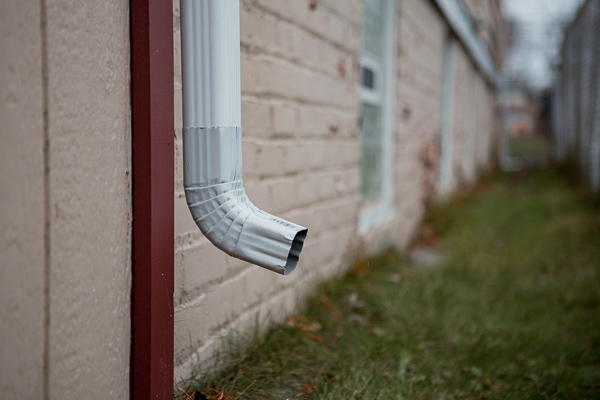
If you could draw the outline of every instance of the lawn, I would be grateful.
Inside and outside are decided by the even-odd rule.
[[[510,138],[509,145],[509,153],[511,157],[524,158],[540,158],[549,157],[551,149],[550,141],[546,138],[539,136],[534,136],[532,137],[514,138]]]
[[[600,399],[600,209],[565,181],[557,171],[547,170],[527,173],[499,174],[486,178],[472,195],[459,197],[447,205],[434,208],[426,217],[414,246],[433,246],[447,257],[441,266],[419,269],[398,252],[390,251],[372,259],[359,261],[342,280],[325,284],[309,302],[302,315],[291,316],[285,325],[273,328],[264,336],[251,339],[234,338],[225,344],[230,359],[217,371],[205,371],[189,382],[187,398],[194,399],[194,389],[202,392],[196,399],[455,399]]]

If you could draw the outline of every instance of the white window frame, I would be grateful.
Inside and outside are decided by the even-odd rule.
[[[453,169],[454,157],[453,139],[454,131],[454,97],[455,93],[454,80],[455,69],[454,60],[454,40],[448,32],[444,44],[442,82],[440,138],[441,148],[440,161],[438,179],[438,194],[444,196],[450,193],[453,189],[455,185],[455,181]]]
[[[374,79],[375,88],[368,88],[362,85],[362,75],[361,76],[360,95],[361,103],[368,103],[373,105],[380,106],[382,101],[382,91],[380,85],[380,79]],[[366,53],[361,56],[360,62],[361,70],[361,74],[362,74],[362,70],[365,66],[374,73],[374,77],[379,77],[381,74],[381,69],[379,63],[373,59],[374,58],[367,53]]]
[[[397,0],[384,0],[386,9],[385,16],[384,50],[383,71],[380,70],[379,63],[373,60],[364,49],[360,60],[361,68],[365,66],[374,71],[381,79],[375,79],[375,85],[373,89],[363,87],[361,76],[360,91],[361,108],[363,103],[380,106],[382,119],[381,124],[382,128],[381,189],[378,201],[372,202],[362,202],[358,218],[358,234],[362,236],[377,227],[389,221],[395,214],[394,162],[396,122],[396,102],[397,44]]]

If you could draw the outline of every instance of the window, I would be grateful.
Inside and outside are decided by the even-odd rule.
[[[438,180],[438,192],[443,195],[450,192],[455,184],[453,172],[453,123],[454,109],[453,105],[454,89],[454,77],[453,40],[450,35],[447,35],[444,46],[443,61],[442,87],[440,140],[441,144],[440,164],[440,168]]]
[[[360,87],[361,109],[362,144],[361,186],[362,206],[358,228],[361,235],[389,218],[394,214],[393,168],[395,117],[396,36],[396,0],[365,0],[363,15],[363,42],[362,46]]]

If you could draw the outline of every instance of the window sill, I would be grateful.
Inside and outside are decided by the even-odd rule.
[[[358,219],[358,235],[363,236],[374,229],[386,223],[396,215],[395,208],[391,202],[381,203],[365,207],[364,209],[360,211]]]

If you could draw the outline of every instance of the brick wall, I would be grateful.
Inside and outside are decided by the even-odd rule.
[[[248,328],[259,312],[261,323],[279,321],[301,303],[303,296],[315,282],[331,278],[348,266],[357,252],[374,252],[390,244],[402,248],[408,244],[424,212],[426,200],[432,197],[438,170],[443,45],[449,29],[440,13],[428,0],[402,0],[398,2],[398,54],[394,169],[395,213],[388,221],[362,236],[357,235],[357,219],[361,209],[360,192],[361,141],[360,137],[359,60],[361,52],[362,0],[241,0],[241,59],[244,186],[255,206],[308,227],[309,233],[298,268],[292,275],[284,277],[229,257],[212,246],[202,235],[192,220],[186,205],[182,182],[181,117],[181,88],[179,6],[175,1],[174,10],[176,135],[175,240],[176,265],[175,318],[176,378],[185,378],[198,361],[206,360],[217,348],[220,336],[232,330]],[[462,123],[459,117],[465,108],[456,106],[456,166],[462,168]],[[473,92],[478,88],[476,69],[457,68],[457,81],[471,75]],[[470,65],[465,52],[457,45],[457,63],[462,66]],[[475,147],[474,143],[468,171],[475,180]],[[477,107],[482,126],[490,121],[483,107]],[[479,142],[482,154],[487,142]],[[472,137],[479,131],[474,122]],[[481,166],[487,163],[482,155]]]

